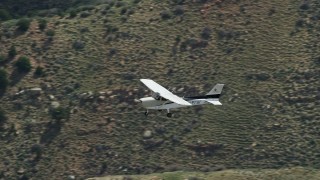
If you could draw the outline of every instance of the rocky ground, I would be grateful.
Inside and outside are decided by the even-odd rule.
[[[278,169],[269,169],[259,170],[255,169],[247,170],[227,170],[215,172],[208,172],[204,173],[194,172],[172,172],[153,174],[147,175],[115,176],[111,176],[92,178],[87,179],[90,180],[125,180],[129,179],[134,180],[167,180],[171,179],[180,180],[203,180],[208,179],[231,180],[235,180],[233,179],[242,180],[258,180],[256,179],[263,180],[277,179],[288,180],[319,180],[319,174],[318,170],[312,169],[307,169],[299,167],[294,168]]]
[[[50,175],[52,179],[79,178],[119,174],[146,174],[157,172],[184,170],[193,171],[214,171],[224,169],[303,167],[320,168],[319,126],[320,75],[319,44],[319,4],[315,1],[248,1],[123,1],[110,2],[89,8],[81,8],[74,17],[67,14],[46,18],[48,25],[44,31],[40,30],[37,18],[33,19],[29,29],[23,33],[16,30],[16,20],[1,22],[0,55],[6,55],[12,46],[16,47],[17,55],[0,62],[1,67],[8,73],[9,86],[2,95],[0,106],[8,118],[1,122],[0,141],[0,179],[43,179]],[[216,83],[226,83],[221,100],[223,106],[207,106],[186,108],[174,112],[176,116],[171,119],[159,112],[151,112],[149,117],[144,117],[142,108],[134,100],[151,93],[139,82],[139,78],[151,78],[180,96],[204,94]],[[20,56],[26,56],[31,60],[32,70],[27,73],[19,73],[14,65]],[[44,72],[40,77],[35,75],[36,67],[42,67]],[[47,31],[54,30],[53,35]]]

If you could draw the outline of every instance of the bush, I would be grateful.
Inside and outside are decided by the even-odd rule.
[[[5,114],[5,111],[0,108],[0,124],[2,124],[7,118]]]
[[[83,42],[79,40],[75,40],[77,41],[73,42],[73,45],[72,45],[75,50],[80,50],[84,48],[85,46],[84,42]]]
[[[306,2],[304,3],[301,5],[300,4],[300,9],[303,10],[308,10],[310,7],[310,5]]]
[[[77,16],[77,14],[76,9],[75,11],[74,9],[70,11],[69,16],[71,18],[73,18]]]
[[[14,58],[17,54],[15,46],[11,46],[9,50],[8,55],[10,58]]]
[[[19,72],[29,72],[31,69],[31,64],[29,58],[28,58],[24,56],[23,56],[19,58],[15,64],[15,65],[17,68]]]
[[[39,157],[42,153],[42,146],[39,144],[34,144],[31,148],[30,150],[32,154],[33,153],[34,153],[38,155]]]
[[[185,0],[172,0],[172,2],[176,4],[181,5],[185,3]]]
[[[26,18],[22,18],[24,19],[20,19],[17,23],[16,25],[18,26],[18,30],[23,31],[24,32],[28,30],[31,22],[31,20]]]
[[[50,29],[46,31],[46,35],[52,37],[55,35],[55,31],[51,29]]]
[[[133,3],[136,4],[140,2],[142,0],[133,0]]]
[[[202,31],[201,33],[201,37],[204,39],[209,39],[211,36],[212,31],[209,27],[205,27]]]
[[[175,7],[173,11],[174,14],[176,15],[180,15],[184,14],[184,11],[183,6],[179,5],[175,6]]]
[[[161,18],[165,20],[166,19],[170,19],[171,17],[171,15],[169,11],[164,10],[164,12],[163,10],[160,14]]]
[[[8,11],[4,9],[0,9],[0,21],[5,21],[11,19],[11,17]]]
[[[298,27],[303,27],[305,23],[303,19],[299,19],[298,21],[297,19],[295,26]]]
[[[113,33],[119,31],[119,28],[111,25],[107,25],[107,31],[106,29],[107,33]]]
[[[110,57],[116,54],[117,53],[117,49],[113,48],[112,47],[109,51],[109,54],[108,54]]]
[[[91,15],[90,12],[84,11],[86,12],[82,12],[80,15],[81,18],[85,18]]]
[[[47,26],[47,21],[45,19],[41,19],[38,21],[39,27],[39,28],[42,32]]]
[[[315,58],[314,62],[316,65],[320,65],[320,57],[316,57],[318,58]],[[320,95],[320,94],[319,93],[319,95]]]
[[[9,82],[8,81],[7,77],[7,73],[4,69],[0,69],[0,90],[5,90]]]
[[[115,5],[117,7],[121,7],[126,5],[126,3],[121,1],[117,1]]]
[[[127,9],[128,11],[127,7],[123,7],[122,9],[121,7],[120,14],[123,15],[127,12]]]
[[[90,11],[95,9],[95,6],[89,5],[85,5],[87,6],[81,6],[77,8],[77,11]]]
[[[70,114],[69,111],[69,109],[67,108],[60,107],[56,108],[52,110],[51,109],[51,114],[52,118],[57,120],[68,119]]]
[[[5,56],[1,54],[0,55],[0,63],[6,60]]]
[[[44,68],[40,66],[38,66],[35,71],[34,74],[36,76],[40,77],[44,75]]]

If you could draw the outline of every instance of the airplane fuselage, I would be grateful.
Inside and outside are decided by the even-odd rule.
[[[156,100],[155,98],[151,97],[144,97],[146,98],[141,98],[140,101],[141,102],[143,107],[147,109],[154,109],[158,110],[167,109],[165,110],[171,109],[184,107],[188,107],[185,105],[181,105],[170,101],[164,100]],[[182,98],[191,104],[192,106],[197,105],[199,105],[210,104],[206,101],[209,99],[200,99]],[[212,100],[219,100],[214,98],[213,98]]]

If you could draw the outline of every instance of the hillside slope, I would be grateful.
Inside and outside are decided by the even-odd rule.
[[[294,167],[296,168],[274,169],[265,169],[259,170],[255,169],[247,170],[237,170],[239,169],[233,170],[233,169],[215,172],[207,172],[203,173],[195,172],[184,172],[180,171],[176,172],[169,172],[146,175],[117,176],[111,176],[92,178],[87,179],[90,180],[123,180],[127,179],[138,180],[168,180],[172,179],[179,180],[184,180],[186,179],[191,180],[193,179],[198,180],[202,180],[206,179],[211,180],[215,179],[224,180],[248,180],[267,179],[271,179],[294,180],[319,180],[319,174],[318,170],[301,168],[302,167]]]
[[[197,170],[208,171],[227,168],[275,168],[297,166],[319,168],[319,117],[319,84],[319,44],[316,40],[320,33],[317,13],[318,5],[315,0],[304,4],[293,0],[275,1],[250,0],[236,1],[126,1],[122,0],[97,6],[78,13],[76,17],[58,16],[48,19],[48,27],[43,31],[39,31],[37,19],[33,20],[27,32],[17,32],[14,19],[1,24],[0,54],[7,55],[10,47],[15,46],[18,55],[0,63],[8,73],[10,85],[2,96],[0,105],[8,119],[1,122],[0,143],[0,178],[8,179],[23,178],[44,179],[49,175],[55,179],[74,177],[84,178],[112,174],[143,174],[155,172],[182,170]],[[139,78],[151,78],[165,87],[173,89],[179,96],[205,94],[216,83],[226,84],[221,101],[223,106],[206,106],[181,109],[175,112],[175,117],[170,119],[160,112],[151,112],[149,117],[144,117],[142,108],[133,100],[150,94],[140,82]],[[20,56],[28,56],[33,68],[29,73],[18,73],[14,65]],[[35,76],[36,67],[42,67],[45,75]],[[147,138],[142,135],[148,130],[153,133]]]

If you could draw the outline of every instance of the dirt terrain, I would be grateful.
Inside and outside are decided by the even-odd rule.
[[[320,6],[317,1],[271,0],[181,0],[169,1],[149,0],[134,1],[123,0],[119,1],[108,1],[99,5],[79,8],[76,15],[67,13],[45,18],[49,24],[43,32],[39,28],[39,17],[33,17],[29,29],[22,33],[17,30],[16,19],[0,22],[0,55],[7,55],[11,46],[15,46],[18,55],[0,62],[0,66],[8,73],[9,86],[0,98],[0,108],[5,112],[6,120],[0,122],[0,179],[45,179],[49,176],[53,179],[81,179],[98,176],[115,175],[146,174],[170,171],[214,171],[226,169],[270,169],[297,167],[320,168],[320,100],[320,49],[318,40],[320,35]],[[207,106],[185,108],[174,111],[175,118],[167,118],[164,112],[151,112],[147,118],[143,115],[144,109],[134,100],[151,94],[139,81],[140,78],[150,78],[181,96],[201,95],[207,93],[217,82],[226,84],[221,97],[222,106]],[[30,58],[32,69],[27,73],[18,73],[14,64],[22,55]],[[42,67],[44,72],[40,77],[35,75],[36,67]],[[144,136],[146,131],[151,131],[151,136]]]
[[[307,169],[299,167],[294,168],[276,169],[268,169],[260,170],[256,169],[246,170],[241,170],[237,169],[237,170],[232,169],[215,172],[207,172],[203,173],[195,172],[184,172],[180,171],[176,172],[168,172],[155,174],[145,175],[110,176],[93,178],[89,178],[88,180],[124,180],[128,179],[135,180],[202,180],[209,179],[213,180],[217,179],[222,180],[269,180],[273,179],[290,180],[318,180],[320,175],[318,170],[312,169]]]

